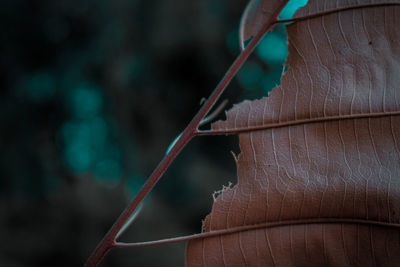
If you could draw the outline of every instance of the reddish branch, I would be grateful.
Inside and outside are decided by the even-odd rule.
[[[303,20],[345,10],[377,6],[392,5],[397,5],[400,3],[376,3],[333,10],[287,20],[278,20],[276,19],[284,5],[276,11],[252,40],[236,59],[223,78],[211,95],[183,132],[181,136],[172,147],[158,165],[140,191],[119,217],[88,259],[84,266],[89,267],[94,267],[98,265],[103,258],[112,248],[119,247],[125,247],[124,243],[118,243],[116,240],[120,233],[122,228],[128,223],[130,218],[134,213],[138,206],[155,185],[176,157],[189,141],[197,135],[212,134],[221,134],[204,131],[198,129],[202,121],[216,103],[227,86],[247,59],[263,36],[268,31],[277,23],[291,22]],[[192,239],[197,236],[195,234]]]
[[[236,74],[263,36],[275,23],[277,17],[281,10],[277,10],[276,12],[257,35],[252,40],[241,54],[237,58],[227,72],[222,80],[186,128],[175,144],[165,156],[151,175],[140,191],[133,200],[123,212],[99,244],[87,261],[85,265],[87,267],[95,267],[112,248],[117,246],[116,237],[120,230],[129,219],[136,209],[137,207],[158,181],[176,157],[189,141],[196,136],[199,132],[198,128],[203,118],[208,114],[219,98],[227,86]]]

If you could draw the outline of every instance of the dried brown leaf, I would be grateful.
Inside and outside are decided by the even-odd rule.
[[[286,64],[291,68],[282,76],[282,85],[274,89],[268,97],[254,101],[245,101],[228,111],[226,121],[220,121],[211,126],[215,133],[239,133],[241,153],[237,160],[238,183],[233,188],[224,190],[215,200],[211,213],[206,218],[203,226],[205,232],[236,229],[233,233],[189,241],[186,258],[187,266],[400,266],[400,75],[400,5],[351,8],[356,5],[383,3],[383,1],[363,0],[332,1],[328,0],[310,0],[308,5],[297,12],[295,16],[303,16],[345,7],[349,9],[293,23],[287,27],[289,42],[289,57]]]

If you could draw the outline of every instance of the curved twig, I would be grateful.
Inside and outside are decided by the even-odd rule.
[[[311,219],[291,220],[276,222],[268,222],[259,224],[236,227],[220,230],[215,230],[213,231],[190,235],[153,241],[130,243],[118,242],[114,245],[121,248],[136,247],[144,247],[151,246],[174,243],[207,238],[232,234],[240,232],[254,230],[264,228],[269,228],[292,225],[317,224],[357,224],[379,226],[391,227],[400,228],[400,223],[393,223],[376,221],[359,219],[328,218],[319,218],[317,219]]]

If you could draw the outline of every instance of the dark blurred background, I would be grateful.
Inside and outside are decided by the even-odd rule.
[[[209,95],[239,52],[238,27],[242,11],[247,4],[247,0],[158,0],[154,1],[132,0],[3,0],[0,9],[1,40],[0,45],[0,150],[0,266],[20,267],[27,266],[81,266],[163,156],[169,145],[184,128],[199,108],[201,99]],[[236,183],[236,168],[230,151],[239,152],[236,136],[197,137],[186,147],[146,200],[138,218],[121,239],[127,242],[151,240],[200,232],[202,219],[211,211],[212,193],[230,182]],[[245,99],[260,98],[280,82],[283,63],[287,55],[284,26],[280,25],[259,45],[256,52],[244,66],[223,97],[230,100],[228,106]],[[104,260],[100,266],[184,266],[185,243],[147,248],[113,250]],[[285,11],[289,17],[304,1],[298,1]]]

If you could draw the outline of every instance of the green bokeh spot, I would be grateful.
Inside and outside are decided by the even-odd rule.
[[[284,8],[279,16],[280,19],[288,19],[292,18],[295,12],[301,7],[306,5],[308,1],[309,0],[291,0]]]
[[[258,64],[254,62],[250,61],[247,61],[240,70],[237,75],[238,80],[241,85],[247,89],[256,89],[258,86],[264,74],[262,67]]]
[[[92,161],[93,156],[91,152],[90,148],[87,144],[78,142],[76,142],[66,147],[65,151],[65,155],[66,161],[68,165],[73,171],[78,173],[87,171],[90,169]]]
[[[27,92],[30,98],[34,101],[44,101],[48,100],[55,94],[56,88],[56,81],[54,77],[50,74],[46,72],[44,72],[32,76],[28,82],[27,85]]]
[[[93,161],[94,155],[91,145],[91,131],[90,127],[87,123],[75,122],[68,122],[63,125],[61,132],[65,145],[64,155],[66,162],[71,169],[75,172],[83,172],[88,171],[91,167]]]
[[[282,64],[288,56],[288,53],[286,41],[286,37],[283,33],[275,32],[269,32],[263,39],[257,47],[256,52],[259,57],[265,62],[269,64]]]
[[[98,181],[106,184],[110,184],[114,185],[114,181],[119,180],[122,174],[122,168],[120,165],[121,153],[119,148],[110,138],[110,125],[103,117],[97,116],[93,118],[85,120],[77,119],[66,122],[62,127],[60,131],[60,136],[64,144],[64,157],[65,161],[72,171],[78,173],[89,171],[93,171]]]
[[[88,119],[92,118],[98,114],[99,114],[102,108],[103,103],[103,99],[99,89],[97,87],[84,84],[79,86],[74,90],[70,94],[69,100],[68,107],[77,118],[84,119]]]
[[[265,95],[267,95],[272,89],[281,84],[281,81],[282,69],[275,69],[268,71],[263,78],[262,82],[262,86],[264,94]]]

